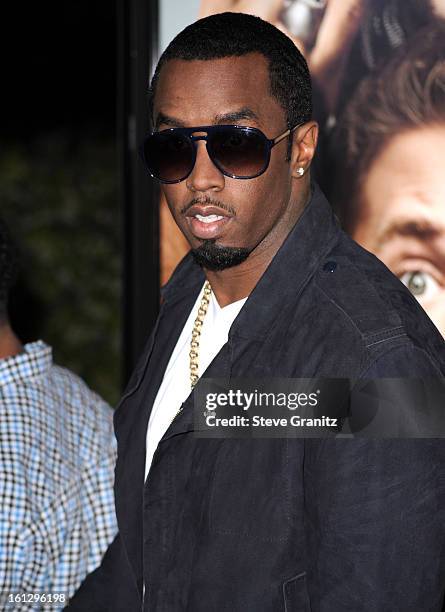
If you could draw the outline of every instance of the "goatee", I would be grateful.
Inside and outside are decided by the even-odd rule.
[[[205,240],[198,248],[190,250],[196,262],[201,266],[209,270],[218,271],[238,265],[248,258],[251,250],[243,247],[228,247],[216,245],[213,239]]]

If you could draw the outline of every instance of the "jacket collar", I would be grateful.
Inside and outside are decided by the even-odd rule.
[[[288,296],[296,297],[338,239],[339,223],[318,185],[314,184],[311,197],[303,212],[250,295],[231,327],[229,338],[235,336],[260,340],[264,337],[281,306],[285,304]],[[191,300],[195,300],[205,279],[204,271],[194,262],[192,255],[188,253],[176,269],[170,280],[161,291],[166,308],[189,295]]]

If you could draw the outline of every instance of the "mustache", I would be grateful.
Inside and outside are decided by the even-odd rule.
[[[180,213],[183,214],[187,212],[192,206],[197,205],[212,205],[222,209],[223,210],[234,216],[236,215],[236,211],[233,207],[218,200],[212,198],[208,196],[205,196],[200,198],[195,197],[189,202],[180,209]]]

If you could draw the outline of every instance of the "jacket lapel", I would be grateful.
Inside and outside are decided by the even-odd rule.
[[[190,431],[194,431],[194,409],[195,393],[200,384],[199,379],[195,387],[181,407],[181,411],[172,422],[162,438],[161,442],[176,435]],[[226,343],[219,352],[202,375],[202,378],[219,378],[228,379],[230,376],[232,364],[231,364],[229,343]]]
[[[127,391],[119,405],[115,417],[115,429],[118,442],[118,460],[115,473],[115,499],[117,519],[122,540],[140,592],[142,595],[142,516],[146,439],[147,426],[154,401],[172,352],[199,291],[201,284],[193,290],[189,290],[182,298],[163,305],[161,312],[140,364],[137,368]]]

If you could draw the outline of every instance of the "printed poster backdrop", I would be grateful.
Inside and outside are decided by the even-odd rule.
[[[321,134],[319,148],[312,172],[330,200],[345,229],[355,240],[382,260],[407,286],[445,337],[445,0],[192,0],[182,3],[182,12],[172,0],[163,3],[161,11],[161,52],[176,33],[196,18],[223,11],[237,11],[255,14],[271,22],[288,34],[306,57],[313,77],[314,99],[314,118],[319,122]],[[161,204],[161,281],[165,283],[176,265],[188,249],[188,244],[177,228],[164,200]]]

